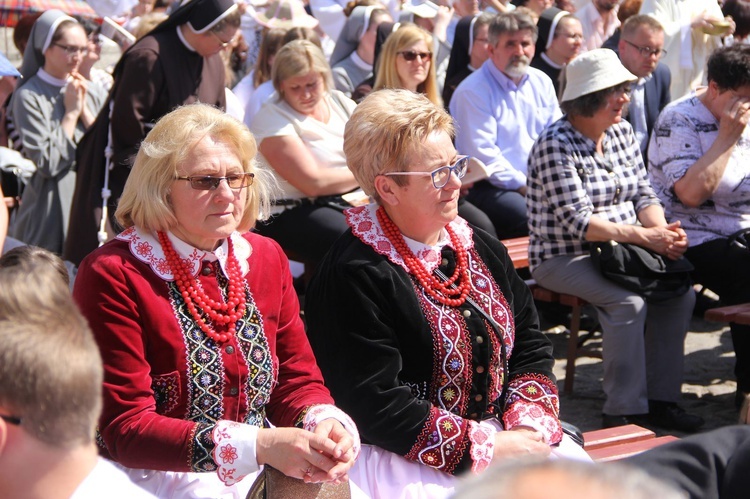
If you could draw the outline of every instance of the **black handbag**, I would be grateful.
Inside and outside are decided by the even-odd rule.
[[[672,260],[650,250],[634,244],[607,241],[590,243],[590,253],[594,266],[598,268],[604,277],[652,302],[660,302],[681,296],[689,290],[692,285],[690,273],[695,267],[686,259]]]

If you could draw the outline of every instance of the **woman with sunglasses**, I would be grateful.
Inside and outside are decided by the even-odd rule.
[[[676,404],[680,400],[683,372],[683,345],[695,301],[692,288],[682,295],[659,302],[649,300],[605,278],[590,257],[590,243],[602,241],[637,244],[672,259],[680,259],[688,247],[688,238],[679,221],[666,222],[664,210],[647,177],[639,146],[631,126],[622,116],[629,100],[630,86],[638,79],[623,66],[615,53],[608,49],[594,49],[576,57],[566,66],[561,108],[567,114],[542,131],[529,155],[527,204],[530,235],[529,260],[533,278],[541,285],[553,291],[581,297],[596,308],[603,335],[603,388],[606,398],[603,408],[602,426],[607,427],[644,422],[672,430],[695,431],[704,423],[700,417],[688,414]]]
[[[437,83],[435,66],[432,62],[433,50],[433,37],[426,31],[414,25],[409,24],[403,26],[389,35],[379,55],[377,65],[375,83],[373,89],[378,90],[385,88],[396,89],[404,89],[425,94],[430,101],[437,105],[443,105]]]
[[[457,213],[458,195],[469,158],[458,155],[453,145],[453,121],[443,108],[430,102],[425,96],[404,90],[382,90],[371,93],[355,110],[346,128],[344,147],[349,166],[362,187],[377,203],[348,210],[346,214],[350,229],[336,242],[320,266],[306,293],[305,314],[310,341],[327,384],[338,406],[350,413],[367,444],[350,475],[357,484],[378,483],[379,497],[443,497],[452,488],[456,475],[467,471],[482,472],[491,462],[528,453],[545,456],[562,440],[551,344],[539,329],[537,315],[529,289],[517,275],[504,247],[488,233],[473,230]],[[581,455],[583,451],[566,439],[561,451]]]
[[[50,10],[40,16],[32,28],[21,69],[23,78],[19,80],[10,104],[10,118],[19,134],[23,154],[35,163],[37,168],[24,190],[18,213],[10,229],[10,235],[26,243],[60,253],[69,224],[69,216],[75,185],[74,163],[77,143],[94,120],[106,97],[104,89],[87,81],[77,70],[88,52],[88,41],[83,27],[72,18],[57,10]]]
[[[357,454],[358,436],[348,417],[334,406],[307,341],[286,257],[275,242],[250,231],[260,213],[268,213],[268,175],[255,166],[255,140],[244,125],[211,106],[196,104],[179,108],[160,119],[142,143],[116,212],[117,220],[126,230],[87,257],[80,266],[73,294],[95,333],[104,361],[104,404],[99,426],[101,453],[119,463],[136,482],[159,497],[244,498],[260,465],[269,464],[286,475],[315,482],[343,481]]]
[[[259,150],[281,184],[282,193],[272,209],[273,217],[257,227],[258,232],[275,240],[286,250],[305,263],[314,266],[320,261],[331,245],[347,228],[342,210],[350,205],[341,196],[358,189],[357,181],[347,168],[343,150],[344,127],[356,104],[333,86],[331,70],[320,48],[308,40],[295,40],[284,45],[277,54],[272,69],[272,80],[275,92],[252,120],[251,129],[259,143]]]

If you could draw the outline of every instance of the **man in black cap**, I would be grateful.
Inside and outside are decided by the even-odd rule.
[[[78,177],[71,213],[71,223],[64,251],[65,258],[77,264],[112,232],[111,227],[106,227],[107,212],[113,214],[140,143],[157,120],[178,106],[198,101],[225,108],[225,71],[219,52],[232,40],[239,27],[241,14],[233,0],[188,0],[159,25],[125,52],[114,70],[114,84],[108,100],[94,124],[81,141],[77,150]]]

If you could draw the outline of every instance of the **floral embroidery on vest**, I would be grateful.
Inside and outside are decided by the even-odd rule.
[[[467,432],[469,421],[449,412],[432,407],[424,427],[412,449],[406,454],[406,458],[448,473],[453,473],[461,460],[468,444]]]
[[[162,375],[152,375],[152,381],[151,388],[153,392],[156,403],[156,412],[161,415],[165,415],[169,413],[178,405],[181,391],[178,372],[176,371],[171,373]]]

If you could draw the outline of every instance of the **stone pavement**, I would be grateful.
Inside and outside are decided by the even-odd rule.
[[[735,424],[739,413],[734,407],[734,396],[736,389],[733,373],[734,355],[729,329],[724,325],[693,318],[685,344],[685,373],[683,387],[683,400],[679,403],[687,411],[701,416],[707,421],[702,431]],[[601,388],[602,374],[601,360],[593,358],[579,358],[576,364],[576,377],[572,395],[561,395],[561,419],[576,425],[583,431],[601,428],[601,411],[604,401],[604,395]],[[555,370],[560,390],[565,376],[565,352],[568,336],[558,327],[547,332],[554,345]],[[670,434],[681,436],[685,434],[652,427],[658,435]],[[594,338],[590,344],[600,343],[600,339]]]

